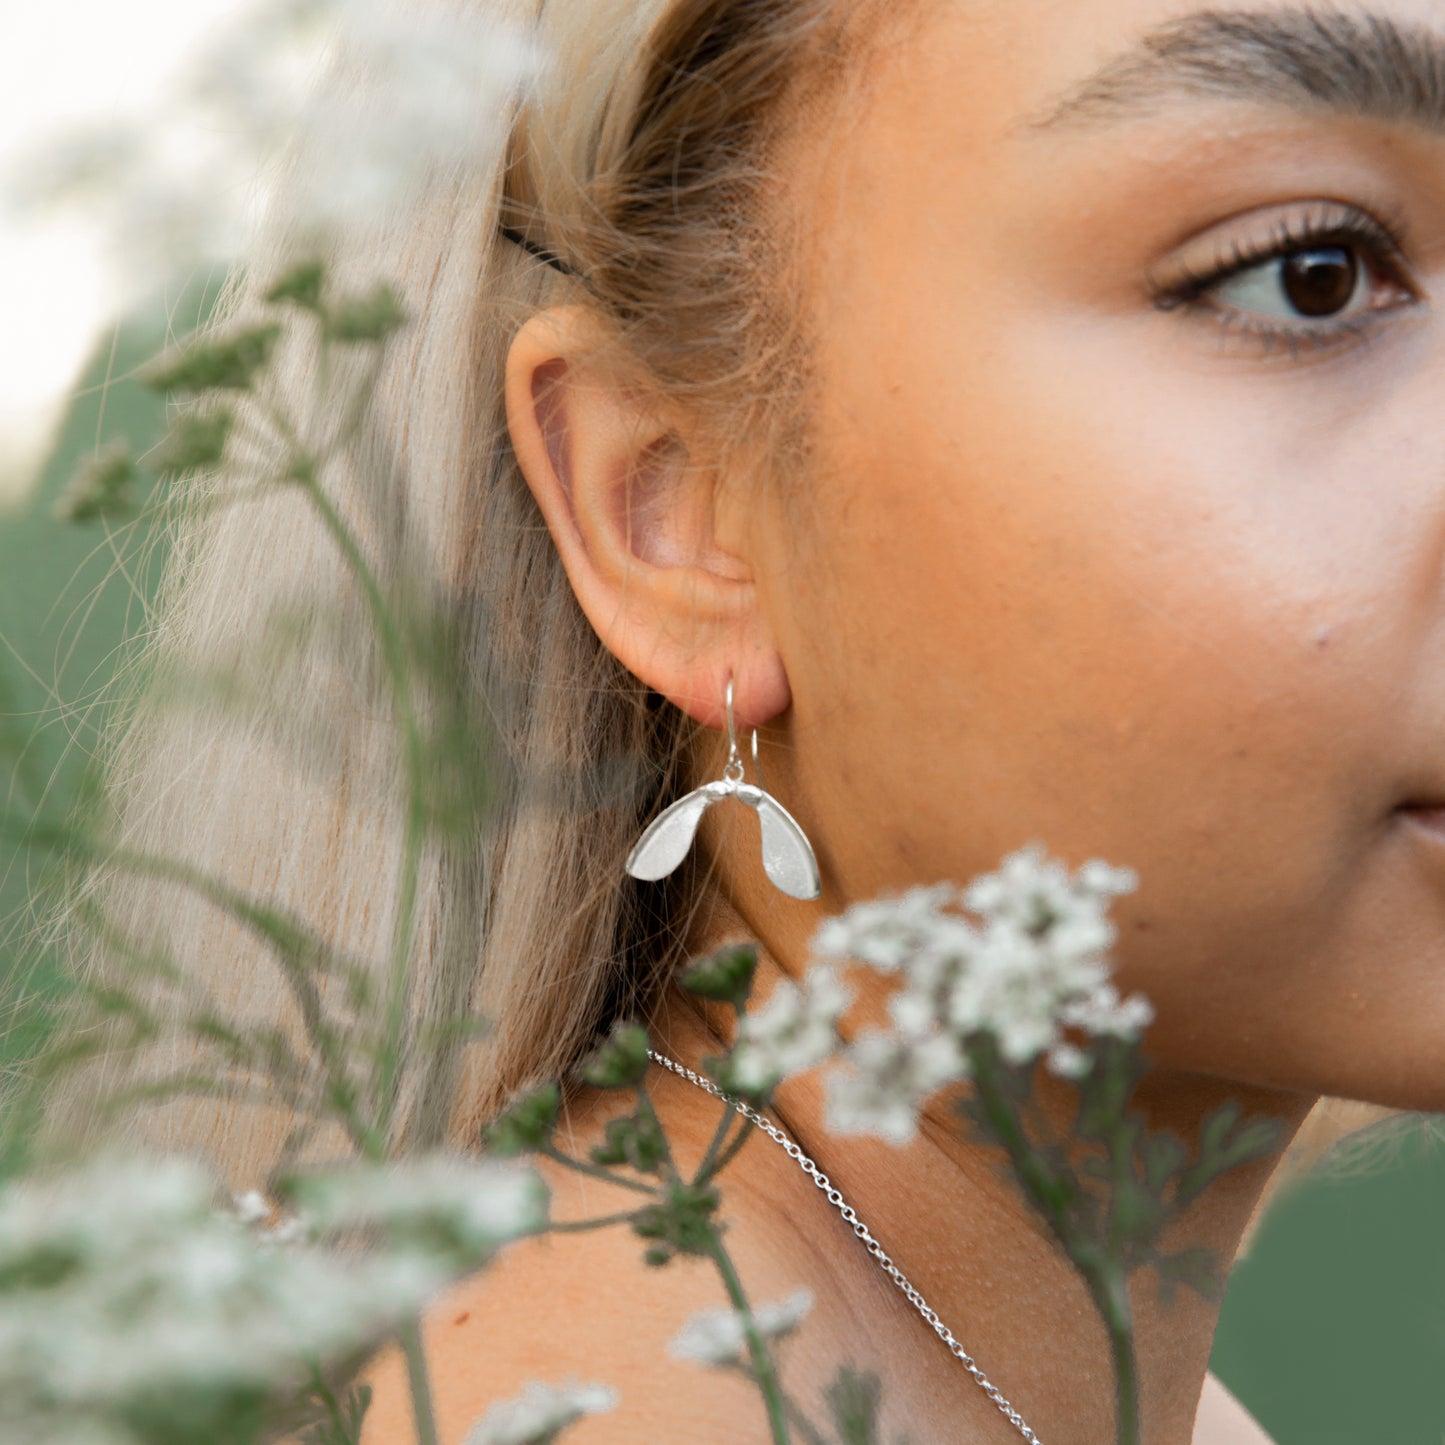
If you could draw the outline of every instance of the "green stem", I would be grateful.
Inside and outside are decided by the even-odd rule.
[[[377,630],[403,737],[407,801],[397,911],[394,929],[383,1047],[376,1092],[377,1119],[373,1133],[378,1142],[367,1157],[383,1158],[395,1108],[408,1003],[410,963],[426,817],[423,748],[404,639],[374,573],[352,531],[319,484],[319,468],[298,468],[297,483],[308,496],[340,549],[362,591]],[[263,400],[262,407],[298,461],[309,459],[309,451],[287,417]],[[324,405],[331,382],[331,342],[321,327],[317,373],[317,406]],[[348,427],[360,416],[360,405],[348,409]],[[369,376],[373,385],[378,371],[374,366]]]
[[[1066,1254],[1086,1281],[1109,1334],[1115,1377],[1118,1428],[1117,1445],[1138,1445],[1140,1434],[1137,1370],[1133,1347],[1132,1312],[1127,1289],[1127,1275],[1121,1254],[1120,1223],[1112,1203],[1118,1198],[1118,1187],[1110,1188],[1111,1208],[1105,1240],[1090,1243],[1071,1221],[1068,1198],[1077,1197],[1077,1186],[1061,1190],[1061,1185],[1073,1182],[1059,1179],[1034,1149],[1019,1116],[993,1078],[991,1062],[986,1061],[975,1068],[975,1092],[995,1139],[1006,1151],[1027,1198],[1043,1216]],[[1130,1167],[1131,1150],[1115,1138],[1110,1156],[1115,1187],[1123,1171]]]
[[[1108,1330],[1116,1384],[1117,1445],[1138,1445],[1141,1439],[1140,1428],[1137,1367],[1133,1344],[1132,1310],[1124,1278],[1116,1273],[1114,1278],[1091,1281],[1094,1298]]]
[[[272,945],[328,1080],[328,1094],[353,1143],[367,1158],[376,1158],[383,1138],[348,1104],[353,1095],[342,1048],[325,1021],[319,993],[308,972],[317,960],[326,958],[327,946],[280,909],[258,904],[239,890],[183,862],[139,850],[107,847],[94,841],[81,830],[66,823],[32,823],[23,829],[22,842],[49,847],[135,871],[145,876],[181,883],[232,915]],[[0,812],[0,832],[5,831],[5,814]]]
[[[644,1080],[640,1079],[636,1085],[636,1095],[638,1102],[638,1112],[645,1110],[657,1121],[659,1136],[663,1153],[663,1172],[675,1179],[680,1178],[670,1144],[653,1107],[649,1091]]]
[[[784,1400],[786,1411],[808,1445],[831,1445],[826,1436],[814,1425],[800,1405],[789,1395],[784,1392]],[[751,1384],[757,1385],[758,1381],[754,1373],[741,1361],[731,1361],[727,1366],[738,1373]]]
[[[560,1222],[551,1222],[546,1227],[545,1233],[560,1233],[583,1232],[634,1220],[637,1211],[624,1211],[587,1220]]]
[[[397,1331],[407,1361],[409,1385],[411,1392],[418,1445],[439,1445],[431,1393],[418,1322],[414,1319],[410,1319]]]
[[[316,1364],[311,1361],[307,1361],[312,1377],[311,1391],[322,1402],[326,1410],[328,1420],[338,1440],[345,1440],[349,1438],[339,1402]]]
[[[741,1150],[756,1131],[757,1126],[744,1116],[744,1124],[720,1153],[705,1177],[700,1174],[697,1183],[706,1183],[720,1174]]]
[[[541,1145],[537,1152],[582,1173],[646,1194],[651,1197],[656,1196],[659,1192],[655,1187],[595,1164],[575,1158],[564,1153],[549,1143]]]
[[[336,436],[338,440],[346,439],[362,420],[366,403],[376,385],[384,358],[382,346],[376,346],[372,351],[360,382],[355,386],[345,408]]]
[[[772,1359],[757,1327],[735,1268],[718,1232],[714,1228],[711,1232],[711,1254],[717,1265],[734,1308],[740,1312],[753,1363],[756,1380],[767,1407],[773,1445],[789,1445],[790,1439],[787,1422],[785,1401]]]
[[[1077,1256],[1075,1232],[1070,1226],[1067,1205],[1060,1197],[1059,1182],[1046,1163],[1033,1148],[1017,1113],[992,1076],[993,1062],[976,1060],[974,1074],[975,1096],[983,1111],[994,1139],[1005,1151],[1027,1199],[1043,1217],[1071,1260],[1083,1267]]]
[[[1111,1187],[1105,1245],[1099,1265],[1095,1297],[1108,1329],[1115,1373],[1118,1428],[1118,1445],[1137,1445],[1140,1428],[1137,1371],[1133,1345],[1132,1306],[1128,1292],[1123,1223],[1117,1206],[1125,1183],[1134,1183],[1134,1157],[1135,1133],[1126,1120],[1112,1130],[1110,1140]]]
[[[724,1102],[723,1112],[710,1142],[694,1176],[693,1183],[700,1186],[706,1183],[711,1177],[714,1171],[714,1162],[718,1152],[737,1112],[732,1104]]]
[[[800,1432],[809,1445],[830,1445],[826,1438],[812,1423],[800,1406],[790,1396],[784,1395],[785,1403],[789,1415]]]
[[[398,907],[393,942],[385,1038],[377,1089],[377,1137],[383,1141],[388,1137],[395,1106],[396,1081],[402,1066],[402,1036],[405,1029],[411,949],[422,847],[426,818],[423,751],[420,728],[411,687],[405,643],[376,578],[352,532],[314,475],[300,482],[348,562],[367,602],[379,635],[404,740],[407,809]]]

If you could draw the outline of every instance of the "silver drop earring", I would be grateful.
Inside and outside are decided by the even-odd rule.
[[[760,821],[763,866],[768,877],[781,892],[804,901],[821,896],[820,876],[815,854],[803,829],[785,808],[761,787],[744,782],[744,764],[737,745],[733,712],[733,680],[730,674],[726,692],[729,755],[722,780],[701,786],[669,806],[648,826],[628,856],[625,867],[630,876],[652,882],[673,873],[689,851],[704,812],[717,801],[734,796],[756,811]],[[756,728],[752,737],[753,764],[761,785]]]

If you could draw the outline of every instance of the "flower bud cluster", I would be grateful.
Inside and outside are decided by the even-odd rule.
[[[1111,900],[1137,888],[1136,874],[1092,860],[1072,875],[1036,842],[1008,857],[997,872],[979,877],[963,888],[941,883],[857,905],[822,925],[813,938],[813,953],[828,965],[849,958],[904,979],[887,1003],[893,1029],[863,1028],[843,1055],[853,1072],[833,1072],[827,1082],[828,1122],[836,1133],[873,1133],[903,1145],[916,1135],[918,1106],[938,1088],[969,1076],[968,1036],[983,1031],[993,1036],[1006,1063],[1023,1066],[1042,1056],[1058,1076],[1078,1078],[1090,1068],[1090,1055],[1064,1036],[1067,1027],[1098,1037],[1135,1038],[1154,1016],[1149,1002],[1137,993],[1123,1000],[1110,979],[1109,951],[1117,935],[1106,914]]]

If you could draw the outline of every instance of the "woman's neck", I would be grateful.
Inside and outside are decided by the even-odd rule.
[[[956,1337],[1043,1440],[1103,1445],[1115,1439],[1113,1374],[1107,1334],[1081,1277],[1004,1169],[1001,1155],[964,1140],[964,1123],[952,1106],[966,1085],[941,1092],[924,1108],[916,1141],[902,1148],[869,1136],[836,1136],[825,1129],[822,1069],[782,1083],[772,1109],[784,1129],[829,1178]],[[1140,1268],[1130,1280],[1141,1411],[1151,1445],[1190,1445],[1221,1304],[1182,1286],[1166,1310],[1153,1270]],[[1191,1145],[1205,1117],[1231,1098],[1249,1115],[1282,1119],[1288,1142],[1316,1099],[1157,1069],[1145,1074],[1130,1103],[1152,1131],[1166,1128]],[[1162,1243],[1168,1252],[1207,1247],[1225,1276],[1278,1155],[1227,1173],[1172,1225]],[[716,897],[689,939],[689,956],[697,957],[727,942],[755,940],[761,948],[749,1009],[760,1007],[781,978],[802,976],[807,945],[785,929],[751,926],[734,906]],[[673,985],[666,989],[650,1022],[656,1047],[694,1068],[732,1043],[737,1028],[731,1007],[705,1002]],[[1074,1117],[1074,1088],[1040,1069],[1033,1096],[1054,1138],[1068,1140]],[[840,1029],[850,1039],[861,1025],[886,1023],[881,995],[859,989],[859,999]],[[899,1302],[912,1321],[900,1328],[904,1348],[926,1349],[930,1329],[900,1294]],[[883,1272],[861,1247],[840,1269]],[[976,1395],[986,1421],[994,1406],[972,1380],[963,1378],[963,1396]],[[819,1193],[816,1232],[827,1229],[827,1201]],[[962,1379],[965,1371],[940,1345],[936,1355]]]

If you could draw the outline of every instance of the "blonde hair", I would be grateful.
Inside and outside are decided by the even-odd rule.
[[[493,2],[486,13],[533,30],[547,59],[538,81],[503,101],[481,185],[428,176],[420,198],[330,241],[320,256],[337,290],[388,280],[413,321],[391,341],[362,429],[324,474],[327,493],[379,566],[410,583],[452,627],[459,686],[488,735],[464,740],[493,795],[473,828],[428,843],[418,885],[409,1036],[469,1011],[491,1021],[490,1035],[406,1075],[387,1148],[475,1145],[480,1128],[529,1084],[564,1076],[612,1017],[640,1012],[681,954],[700,870],[680,870],[666,887],[633,883],[622,864],[644,823],[686,780],[696,726],[613,659],[585,618],[508,441],[501,380],[509,343],[524,317],[559,301],[585,301],[610,322],[623,360],[687,403],[723,448],[741,436],[781,474],[801,455],[806,354],[787,297],[790,252],[769,186],[769,129],[790,102],[843,76],[860,11],[838,0],[596,0]],[[152,621],[121,668],[122,699],[102,749],[108,761],[106,832],[124,849],[182,860],[299,919],[340,953],[383,970],[399,901],[377,890],[402,861],[396,726],[363,692],[377,662],[360,654],[369,625],[342,556],[306,498],[278,485],[243,503],[218,506],[218,475],[201,475],[180,499]],[[298,1007],[266,943],[199,891],[153,873],[97,866],[46,925],[78,976],[103,982],[126,951],[169,960],[208,1000],[206,1012],[300,1039]],[[248,1105],[239,1081],[214,1098],[173,1100],[131,1115],[123,1132],[153,1145],[202,1152],[234,1188],[256,1185],[282,1156],[294,1120],[285,1107]],[[76,1081],[51,1088],[47,1131],[78,1144],[100,1130],[89,1101],[142,1078],[187,1071],[203,1056],[183,1025],[197,1010],[159,984],[146,998],[162,1029],[140,1048],[106,1047]],[[274,224],[226,286],[206,329],[221,335],[254,318],[266,290],[297,256],[298,237]],[[235,455],[261,457],[265,399],[309,406],[315,353],[284,336],[254,403],[242,397]],[[223,663],[256,683],[241,714],[206,697],[177,709],[174,696]],[[509,225],[564,256],[581,281],[565,277],[498,233]],[[294,154],[276,191],[276,215],[292,214],[288,198],[321,180]],[[304,638],[337,640],[280,658],[263,643],[269,618]],[[367,81],[344,57],[324,82],[338,101]],[[311,1154],[331,1157],[346,1141],[336,1134],[311,1140]],[[104,909],[104,933],[80,923],[92,904]]]
[[[481,1126],[529,1084],[564,1076],[612,1017],[641,1012],[678,959],[705,879],[694,865],[663,886],[633,884],[621,865],[642,824],[688,781],[697,728],[608,654],[584,617],[508,441],[500,381],[510,339],[524,317],[558,300],[585,301],[613,325],[618,358],[694,408],[720,452],[746,438],[751,458],[784,477],[805,459],[808,368],[788,221],[768,168],[769,144],[790,115],[853,68],[861,8],[844,0],[519,0],[494,12],[533,25],[550,60],[539,84],[507,100],[483,186],[428,177],[422,199],[333,241],[321,258],[338,288],[388,279],[413,321],[391,344],[362,433],[326,473],[327,493],[358,535],[454,623],[459,687],[489,734],[469,743],[494,795],[484,823],[429,843],[420,873],[411,974],[410,1037],[466,1011],[491,1020],[490,1036],[406,1075],[387,1147],[474,1146]],[[297,916],[343,954],[384,968],[398,901],[375,890],[402,860],[395,725],[360,692],[376,662],[355,652],[369,625],[341,556],[305,498],[278,487],[242,505],[216,506],[216,478],[203,476],[183,496],[153,619],[121,674],[127,697],[106,741],[111,835],[126,848],[181,859]],[[300,1037],[297,1005],[265,944],[200,892],[155,875],[101,866],[50,924],[77,974],[100,981],[116,961],[116,940],[175,961],[216,1013]],[[284,1107],[249,1106],[240,1082],[211,1099],[174,1101],[132,1116],[124,1131],[149,1143],[204,1151],[234,1189],[257,1184],[286,1151],[295,1120]],[[333,657],[312,649],[275,663],[263,705],[240,717],[207,700],[181,711],[149,703],[222,658],[241,664],[277,611],[302,635],[339,638]],[[84,1086],[104,1094],[142,1075],[190,1068],[202,1047],[184,1034],[190,1008],[159,988],[152,999],[163,1033],[139,1050],[102,1052]],[[275,229],[228,283],[209,328],[222,333],[245,321],[295,250],[296,237]],[[286,342],[271,363],[265,394],[296,406],[310,396],[312,353]],[[55,1088],[50,1124],[79,1138],[96,1129],[85,1091]],[[505,224],[560,255],[581,279],[568,279],[498,233]],[[341,62],[326,81],[338,95],[365,80]],[[293,156],[281,196],[317,182]],[[102,905],[110,934],[78,926],[90,902]],[[344,1149],[336,1134],[310,1141],[317,1156]]]

